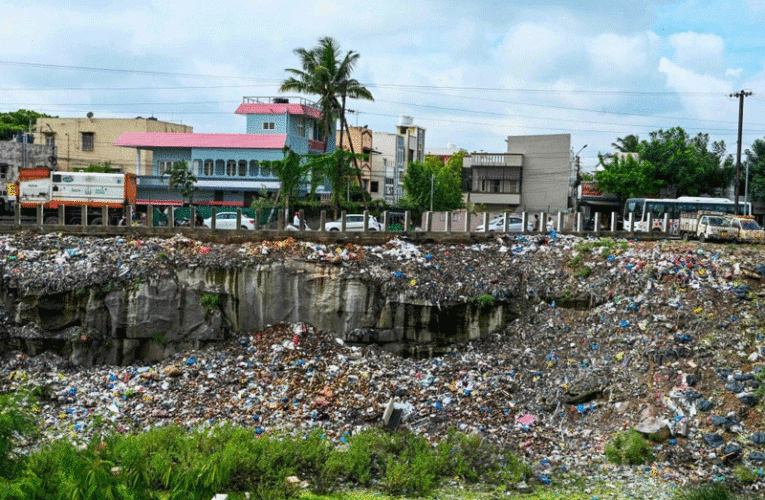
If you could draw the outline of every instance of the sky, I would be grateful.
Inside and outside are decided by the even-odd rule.
[[[373,93],[374,101],[350,100],[350,125],[366,125],[376,131],[393,132],[402,114],[426,129],[426,149],[454,146],[470,151],[506,152],[506,136],[569,133],[573,153],[579,153],[584,171],[598,164],[598,153],[613,152],[612,142],[631,133],[647,140],[650,132],[680,126],[691,134],[708,133],[711,141],[725,141],[729,153],[736,154],[739,100],[731,95],[742,90],[753,93],[744,100],[742,149],[765,137],[765,0],[567,0],[399,1],[323,0],[131,1],[30,0],[0,3],[0,112],[28,109],[63,117],[149,117],[193,126],[195,133],[245,133],[245,117],[233,113],[244,96],[293,96],[277,92],[288,68],[300,68],[295,48],[313,48],[321,37],[332,36],[343,50],[361,54],[353,76]]]

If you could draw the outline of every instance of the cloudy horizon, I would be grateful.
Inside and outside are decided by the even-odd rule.
[[[192,0],[182,3],[109,1],[96,4],[73,0],[36,0],[0,7],[1,69],[0,112],[28,109],[59,116],[149,117],[192,125],[195,132],[244,133],[245,119],[233,113],[244,96],[275,96],[288,68],[300,66],[294,48],[312,48],[323,35],[335,38],[343,51],[353,50],[361,55],[354,76],[371,90],[376,101],[350,101],[349,123],[392,133],[400,115],[412,116],[415,123],[426,128],[426,148],[440,148],[450,144],[472,151],[503,152],[506,136],[569,133],[574,151],[588,145],[581,155],[585,170],[597,164],[597,154],[612,151],[611,143],[631,133],[647,139],[649,132],[679,125],[692,134],[707,132],[712,140],[724,140],[730,153],[735,155],[739,100],[728,96],[743,89],[754,93],[745,100],[743,148],[765,135],[765,32],[765,0],[718,0],[707,2],[658,0],[565,2],[560,0],[463,2],[424,0],[416,3],[343,1],[289,1],[268,3],[237,0],[215,3]]]

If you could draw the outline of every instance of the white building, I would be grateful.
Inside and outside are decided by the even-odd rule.
[[[372,177],[381,180],[383,188],[377,197],[373,192],[372,197],[376,199],[382,198],[389,203],[395,203],[405,196],[403,188],[403,180],[406,168],[413,161],[424,162],[425,154],[425,129],[414,124],[411,116],[401,116],[395,133],[373,132],[373,142],[375,151],[379,153],[372,156]]]

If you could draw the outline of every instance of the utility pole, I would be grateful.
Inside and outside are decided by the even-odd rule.
[[[735,97],[739,98],[739,110],[738,133],[737,154],[736,169],[735,192],[734,210],[735,214],[739,214],[739,200],[740,180],[741,160],[742,138],[743,120],[744,98],[752,95],[752,92],[746,92],[743,90],[734,94],[730,94],[729,97]]]

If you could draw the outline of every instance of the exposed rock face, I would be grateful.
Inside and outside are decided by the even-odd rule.
[[[352,342],[380,343],[397,352],[416,354],[419,350],[438,349],[453,342],[475,339],[498,329],[516,315],[509,303],[499,303],[483,308],[467,302],[437,306],[425,300],[408,298],[397,292],[389,296],[378,282],[343,273],[341,267],[323,265],[297,260],[286,260],[233,269],[179,268],[173,276],[142,282],[138,281],[46,295],[5,296],[6,310],[11,311],[17,327],[10,334],[10,345],[34,353],[51,348],[66,353],[75,365],[126,364],[136,360],[155,361],[181,348],[196,347],[244,332],[251,332],[282,321],[305,322]]]

